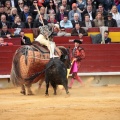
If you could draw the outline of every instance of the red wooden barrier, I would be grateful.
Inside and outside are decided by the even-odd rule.
[[[66,37],[65,36],[61,37],[55,36],[53,39],[53,41],[57,44],[73,44],[73,40],[75,39],[79,39],[79,37],[78,36],[74,36]],[[81,43],[86,44],[92,44],[92,40],[90,36],[83,36],[82,40],[84,41]]]
[[[81,44],[81,46],[85,49],[86,57],[81,63],[80,71],[78,72],[120,72],[120,44],[88,44]],[[0,74],[10,74],[11,67],[12,63],[12,60],[14,53],[19,46],[1,46],[0,49]],[[71,50],[74,46],[74,44],[70,44],[71,46]],[[65,46],[68,44],[61,44]]]
[[[12,39],[4,38],[5,43],[6,42],[10,42],[14,44],[12,45],[21,45],[21,38],[19,37],[15,38],[10,38]]]
[[[0,46],[0,75],[10,74],[10,72],[12,64],[12,59],[15,52],[20,46]]]

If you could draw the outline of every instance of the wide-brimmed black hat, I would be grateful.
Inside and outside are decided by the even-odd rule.
[[[81,44],[82,44],[82,41],[81,41],[77,39],[75,39],[74,42],[75,44],[75,42]]]
[[[108,13],[107,17],[112,17],[112,13]]]

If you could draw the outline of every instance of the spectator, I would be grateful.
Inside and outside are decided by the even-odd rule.
[[[76,23],[75,26],[76,27],[72,30],[71,35],[72,36],[79,36],[81,39],[83,36],[87,36],[89,34],[82,28],[81,27],[79,23]]]
[[[9,38],[9,40],[12,36],[12,34],[8,31],[8,27],[5,25],[2,26],[1,37],[5,38]]]
[[[5,13],[9,16],[12,8],[9,0],[7,0],[5,3],[5,8],[4,9]]]
[[[77,3],[77,5],[81,12],[83,12],[85,10],[86,6],[86,2],[83,0],[78,0]]]
[[[45,26],[46,24],[47,26],[48,22],[45,18],[44,20],[44,14],[41,14],[41,18],[39,15],[39,17],[34,23],[33,28],[37,28],[44,25],[42,24],[44,23]],[[42,21],[41,19],[42,17]],[[43,23],[42,22],[43,20]]]
[[[104,18],[105,21],[107,18],[107,16],[108,12],[104,10],[104,8],[102,4],[99,4],[97,12],[101,12]]]
[[[5,6],[5,2],[8,1],[10,1],[11,7],[18,7],[18,0],[0,0],[1,4]]]
[[[60,27],[69,28],[73,28],[73,26],[70,20],[68,20],[68,16],[64,16],[63,20],[60,21]]]
[[[55,15],[50,15],[49,18],[48,23],[52,23],[56,24],[57,22],[56,18],[55,20]]]
[[[95,14],[96,10],[96,6],[97,7],[96,5],[96,1],[92,0],[86,0],[86,4],[87,6],[90,5],[92,6],[92,10]]]
[[[104,31],[104,39],[105,43],[109,44],[110,42],[111,44],[111,38],[107,37],[109,36],[109,31]]]
[[[103,4],[106,11],[110,11],[113,5],[115,5],[115,4],[114,0],[103,0]]]
[[[27,22],[25,22],[25,27],[28,28],[33,28],[33,21],[32,16],[29,15],[27,18]]]
[[[95,27],[100,27],[104,26],[104,19],[101,12],[97,12],[96,17],[94,20],[95,24]]]
[[[64,16],[68,16],[68,14],[65,10],[64,6],[60,6],[59,11],[59,13],[58,11],[56,15],[56,19],[59,23],[62,19],[63,21]]]
[[[36,8],[37,0],[33,0],[33,4],[30,8],[30,13],[32,14],[33,20],[35,19],[38,13],[37,9]]]
[[[106,20],[105,21],[105,26],[112,27],[117,27],[117,23],[115,19],[112,18],[112,13],[108,13],[107,17],[109,18]]]
[[[25,28],[25,24],[22,22],[21,21],[20,17],[18,16],[16,16],[14,20],[14,23],[12,24],[12,28]]]
[[[68,33],[66,32],[64,27],[62,27],[60,28],[58,24],[55,24],[54,27],[54,37],[55,35],[59,36],[71,36],[71,33]],[[56,33],[57,34],[55,34],[55,33]]]
[[[8,42],[10,43],[4,42],[4,40],[1,36],[0,38],[0,46],[12,46],[14,44],[12,43]]]
[[[41,7],[43,6],[44,2],[44,0],[38,0],[38,6]]]
[[[65,11],[69,12],[71,9],[70,10],[70,5],[67,4],[67,0],[61,0],[61,4],[60,2],[59,7],[63,6]]]
[[[11,12],[9,16],[10,25],[11,24],[13,23],[16,16],[18,16],[17,10],[14,6],[11,10]]]
[[[59,24],[54,24],[53,29],[52,38],[55,36],[57,36],[57,34],[60,30]]]
[[[64,27],[61,27],[58,33],[57,32],[57,36],[71,36],[71,33],[68,33],[66,32]]]
[[[56,7],[53,0],[50,0],[49,3],[46,8],[46,13],[49,14],[56,14]]]
[[[86,10],[82,13],[82,17],[83,19],[82,20],[84,21],[84,18],[85,14],[89,14],[90,18],[90,20],[94,20],[95,18],[95,12],[93,10],[92,5],[87,5],[87,6]]]
[[[18,0],[18,5],[17,9],[19,16],[21,13],[22,11],[23,13],[24,4],[23,0]]]
[[[44,15],[44,19],[48,20],[48,16],[45,12],[45,7],[42,6],[40,9],[40,13]],[[38,13],[35,20],[37,20],[39,18],[39,14]]]
[[[3,25],[7,25],[8,28],[11,28],[10,23],[6,20],[6,16],[4,15],[5,14],[1,15],[0,23],[0,27],[1,29]]]
[[[81,22],[82,18],[80,11],[77,9],[77,4],[75,3],[72,4],[72,9],[69,13],[69,20],[73,20],[74,18],[74,13],[78,13],[79,15],[79,19]]]
[[[72,9],[72,4],[77,2],[77,0],[67,0],[67,4],[71,7],[69,8]]]
[[[30,6],[30,0],[23,0],[25,6]]]
[[[7,20],[8,20],[8,16],[6,12],[5,14],[4,6],[0,5],[0,17],[1,19],[1,15],[5,15]]]
[[[115,5],[113,6],[112,7],[111,11],[113,19],[115,19],[117,23],[117,26],[120,27],[120,13],[118,11],[116,6]]]
[[[114,0],[116,6],[118,6],[120,4],[120,0]]]
[[[32,17],[32,15],[29,10],[29,7],[25,5],[23,9],[23,12],[21,12],[20,17],[22,22],[26,22],[27,18],[27,17],[31,15]]]
[[[82,25],[82,23],[79,19],[79,14],[78,13],[74,13],[74,19],[72,20],[71,21],[74,29],[75,25],[75,23],[80,23],[78,24]]]
[[[91,21],[90,18],[89,14],[85,14],[85,21],[83,21],[82,26],[83,27],[92,28],[90,27],[95,27],[95,25],[94,21]]]
[[[31,43],[30,38],[29,38],[24,35],[24,31],[22,31],[21,30],[20,35],[22,39],[21,41],[21,45],[31,45]]]
[[[11,7],[18,7],[18,0],[9,0],[11,4]]]

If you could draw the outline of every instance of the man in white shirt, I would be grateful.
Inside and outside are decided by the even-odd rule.
[[[63,19],[63,20],[60,21],[60,27],[69,28],[73,28],[73,26],[70,20],[68,20],[68,16],[65,15]]]

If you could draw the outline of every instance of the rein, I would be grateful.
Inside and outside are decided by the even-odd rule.
[[[54,62],[54,59],[52,59],[53,61],[53,63],[49,66],[41,71],[36,73],[32,75],[31,76],[31,77],[24,79],[26,80],[30,80],[31,82],[37,77],[43,73],[52,66],[53,66]]]

